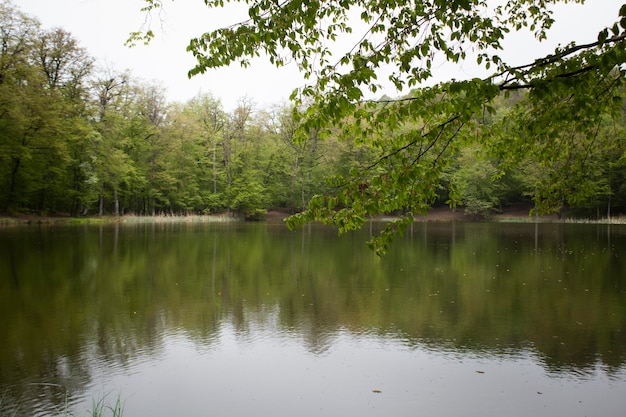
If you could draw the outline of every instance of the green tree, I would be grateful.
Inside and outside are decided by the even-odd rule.
[[[331,161],[324,153],[324,147],[316,130],[301,138],[296,137],[297,125],[291,106],[279,106],[266,113],[263,124],[265,128],[274,138],[275,153],[272,154],[272,163],[270,167],[272,172],[271,189],[281,196],[275,198],[278,206],[287,207],[293,212],[300,211],[306,209],[309,198],[324,188],[324,174],[329,175],[341,167],[336,163],[344,152],[334,139],[327,140],[324,144],[334,148],[328,153],[337,158]]]
[[[86,161],[85,165],[90,163],[97,182],[98,192],[98,214],[103,216],[105,209],[105,200],[112,201],[112,208],[110,212],[115,215],[120,215],[120,189],[124,184],[128,184],[134,172],[134,165],[127,152],[129,141],[127,136],[128,126],[130,122],[129,105],[133,102],[129,95],[129,75],[124,73],[116,74],[110,70],[106,70],[94,80],[92,87],[94,91],[96,112],[94,124],[97,133],[93,136],[92,147],[89,153],[91,161]]]
[[[599,216],[600,205],[607,205],[606,213],[610,218],[610,198],[619,187],[614,181],[620,177],[620,161],[624,155],[624,145],[623,137],[624,121],[619,108],[601,108],[607,103],[599,103],[596,109],[578,112],[579,119],[560,125],[561,130],[553,130],[549,123],[550,118],[560,119],[561,113],[550,109],[536,108],[534,103],[522,94],[500,103],[490,127],[490,137],[484,139],[481,145],[491,159],[503,162],[498,176],[507,171],[509,181],[503,184],[508,196],[513,192],[533,200],[535,205],[534,213],[555,213],[561,216],[567,212],[590,216],[592,209],[594,216]],[[545,127],[538,126],[533,121],[544,117]],[[571,106],[570,100],[564,100],[563,107]],[[618,89],[614,93],[621,94]]]
[[[528,147],[537,139],[546,141],[563,131],[589,132],[601,116],[621,107],[621,100],[615,99],[624,83],[626,52],[626,5],[622,6],[612,28],[598,28],[598,37],[584,44],[569,43],[525,65],[513,66],[504,61],[498,53],[508,32],[529,29],[541,41],[554,22],[550,6],[567,0],[511,0],[495,7],[485,0],[388,1],[334,0],[325,2],[296,0],[287,2],[247,0],[249,20],[208,32],[190,41],[188,48],[197,59],[197,65],[189,71],[191,76],[236,62],[246,67],[252,58],[263,55],[278,67],[294,61],[312,83],[291,94],[299,111],[297,117],[300,138],[315,130],[324,136],[335,130],[342,137],[373,147],[379,155],[377,163],[351,172],[334,194],[313,197],[306,211],[290,219],[291,226],[316,219],[338,226],[343,231],[360,227],[368,216],[403,209],[406,214],[387,228],[372,244],[383,252],[390,240],[412,220],[412,214],[426,211],[434,198],[446,165],[458,151],[459,142],[482,137],[475,115],[493,111],[492,103],[501,91],[526,90],[531,109],[524,114],[524,122],[534,129]],[[454,64],[471,60],[492,74],[484,78],[462,81],[452,80],[423,88],[433,77],[433,65],[441,57]],[[384,77],[404,96],[387,100],[366,100],[366,96],[380,91]],[[144,10],[149,13],[163,4],[157,0],[146,0]],[[148,32],[131,34],[130,42],[148,39],[155,34]],[[226,3],[220,0],[205,1],[209,8],[224,7]],[[337,42],[346,40],[354,42],[344,50]],[[406,89],[422,87],[407,94]]]
[[[227,115],[224,111],[220,100],[209,94],[200,94],[185,104],[184,114],[189,114],[190,122],[197,125],[199,143],[203,148],[197,158],[202,171],[199,179],[201,192],[205,195],[203,209],[209,212],[218,211],[226,207],[224,199],[225,185],[224,159],[223,148],[224,138],[223,134],[227,119]]]
[[[166,156],[166,169],[173,177],[175,181],[174,188],[169,191],[168,198],[170,202],[170,209],[176,213],[189,213],[197,211],[209,211],[212,194],[211,189],[211,166],[210,143],[211,137],[207,137],[207,132],[201,118],[202,113],[195,113],[198,108],[188,105],[173,105],[168,114],[168,123],[164,129],[164,136],[168,138],[168,147],[169,151]]]
[[[457,197],[465,208],[466,213],[476,216],[489,217],[492,213],[501,209],[501,195],[503,191],[503,187],[497,182],[498,171],[492,162],[486,158],[480,156],[476,150],[468,147],[462,150],[461,154],[458,160],[459,168],[452,174],[451,185],[458,193]]]
[[[162,212],[171,208],[168,195],[175,187],[176,181],[171,172],[167,172],[167,156],[170,151],[170,143],[164,133],[167,117],[168,107],[163,90],[156,84],[138,85],[134,89],[131,116],[131,120],[128,133],[131,140],[128,152],[137,170],[137,180],[133,185],[133,202],[134,211],[143,214],[154,215],[158,212]]]
[[[258,150],[258,132],[254,132],[252,126],[254,107],[252,100],[246,97],[242,97],[226,121],[222,140],[224,172],[226,181],[225,186],[226,207],[229,212],[234,211],[241,214],[254,217],[254,213],[263,199],[263,190],[258,171],[260,162],[256,154]]]
[[[0,164],[1,170],[0,175],[1,192],[0,200],[2,204],[1,209],[5,211],[14,211],[20,204],[22,199],[20,171],[24,160],[28,158],[28,147],[29,139],[28,132],[29,120],[25,115],[25,108],[29,107],[30,100],[38,84],[37,80],[38,74],[31,64],[30,57],[34,47],[33,42],[40,28],[39,22],[30,18],[19,11],[10,2],[2,2],[0,6],[0,39],[2,46],[0,50]]]
[[[75,145],[86,133],[88,129],[84,119],[87,95],[86,82],[92,68],[93,61],[70,34],[60,29],[47,31],[41,30],[39,23],[16,10],[9,2],[3,2],[0,7],[2,45],[0,63],[0,146],[3,155],[0,159],[2,178],[0,182],[2,209],[11,212],[26,210],[35,210],[40,212],[68,210],[76,196],[73,187],[72,169]]]

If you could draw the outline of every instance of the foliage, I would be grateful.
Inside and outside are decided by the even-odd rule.
[[[522,66],[510,67],[496,55],[507,32],[531,28],[541,40],[552,23],[549,6],[559,1],[517,0],[492,10],[484,1],[368,2],[357,0],[321,2],[249,2],[249,21],[208,33],[191,41],[189,48],[199,60],[191,75],[237,61],[246,65],[251,57],[263,54],[278,66],[293,60],[312,83],[294,92],[292,104],[261,108],[244,96],[233,110],[224,110],[219,98],[203,93],[185,103],[168,103],[160,86],[133,78],[129,73],[99,67],[68,33],[61,30],[46,30],[6,0],[0,3],[3,48],[0,54],[0,211],[9,213],[128,214],[195,214],[225,212],[256,219],[273,208],[295,213],[287,223],[293,227],[315,219],[338,227],[341,232],[356,229],[372,216],[383,214],[398,218],[369,243],[380,253],[418,215],[446,202],[482,217],[513,202],[524,202],[539,212],[574,213],[594,218],[626,211],[626,193],[624,77],[626,6],[620,10],[620,21],[587,44],[561,46],[552,54]],[[492,73],[490,77],[433,84],[431,70],[439,55],[452,62],[474,60]],[[398,89],[398,97],[369,100],[388,81]],[[161,2],[146,2],[146,13]],[[223,6],[220,2],[208,2],[209,7]]]
[[[473,148],[467,148],[462,151],[458,161],[459,166],[452,175],[452,182],[451,186],[458,192],[458,198],[468,214],[475,216],[484,217],[488,218],[493,212],[499,211],[501,206],[502,194],[504,190],[501,184],[497,181],[498,170],[490,160],[477,156]]]
[[[494,112],[493,103],[501,91],[526,90],[525,110],[515,122],[527,130],[520,140],[511,139],[517,152],[526,147],[542,149],[541,164],[551,164],[575,136],[589,141],[604,115],[615,115],[620,110],[626,58],[626,4],[621,9],[612,28],[599,28],[598,37],[585,44],[570,43],[526,65],[511,66],[498,55],[507,34],[512,31],[531,30],[538,40],[543,40],[554,22],[550,6],[568,0],[512,0],[494,7],[485,0],[421,1],[398,2],[392,1],[335,0],[326,2],[294,0],[289,2],[247,1],[249,20],[210,31],[190,41],[188,48],[197,59],[197,65],[188,72],[191,76],[236,62],[248,67],[251,58],[263,55],[277,67],[293,60],[312,83],[294,92],[300,136],[318,130],[323,137],[332,134],[374,147],[379,157],[374,164],[355,170],[335,183],[339,190],[334,195],[314,196],[305,212],[290,219],[292,227],[314,219],[334,224],[344,231],[360,227],[368,216],[400,210],[406,211],[399,223],[410,221],[412,214],[426,211],[434,199],[442,171],[458,150],[458,144],[473,137],[483,138],[486,132],[475,121],[476,115]],[[433,63],[441,56],[453,64],[472,60],[492,74],[487,78],[462,81],[452,80],[428,87],[422,86],[433,77]],[[397,99],[373,101],[364,99],[382,88],[385,73],[398,92],[417,87],[422,87]],[[548,197],[554,190],[538,193],[538,209],[552,212],[572,192],[566,184],[557,184],[559,198],[555,201]],[[209,8],[225,7],[223,0],[205,1]],[[160,6],[160,2],[147,2],[145,11]],[[374,244],[384,250],[389,240],[385,238]],[[505,139],[493,147],[509,143]]]

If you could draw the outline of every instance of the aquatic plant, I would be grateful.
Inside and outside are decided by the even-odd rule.
[[[121,395],[117,395],[115,402],[112,404],[106,401],[108,395],[105,395],[101,398],[92,400],[92,408],[80,414],[77,414],[71,410],[67,401],[67,397],[62,411],[55,415],[55,417],[121,417],[123,414],[123,403],[121,399]]]

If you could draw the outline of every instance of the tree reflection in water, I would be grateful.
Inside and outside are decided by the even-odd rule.
[[[341,368],[337,353],[347,354],[343,362],[365,367],[373,345],[394,352],[406,361],[428,354],[445,370],[447,361],[492,369],[505,363],[556,378],[570,378],[574,381],[602,380],[606,391],[616,392],[611,381],[624,382],[626,354],[626,297],[623,255],[626,251],[626,228],[617,226],[522,224],[423,223],[414,225],[383,259],[378,258],[363,245],[367,232],[337,238],[335,232],[311,226],[293,233],[276,224],[98,226],[8,229],[0,231],[0,330],[0,391],[5,412],[17,404],[22,415],[41,415],[90,400],[123,375],[141,374],[143,369],[170,359],[173,341],[195,349],[197,357],[186,354],[189,370],[209,354],[251,365],[239,352],[280,352],[298,370],[302,365]],[[353,371],[337,388],[360,384],[365,376]],[[246,367],[230,367],[225,373],[246,373]],[[288,391],[294,382],[284,381],[275,389]],[[234,352],[225,352],[226,339]],[[502,374],[511,379],[511,366]],[[268,361],[282,361],[268,353]]]

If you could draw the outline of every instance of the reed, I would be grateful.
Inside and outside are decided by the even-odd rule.
[[[621,225],[626,224],[626,216],[617,216],[619,217],[603,218],[598,219],[578,218],[568,218],[563,220],[562,223],[586,224],[602,224]]]
[[[53,417],[122,417],[124,412],[124,407],[121,395],[118,395],[113,403],[107,401],[108,394],[101,398],[92,400],[92,405],[90,409],[82,412],[76,412],[71,409],[69,398],[66,393],[63,405],[52,414]],[[6,395],[2,394],[0,397],[0,417],[15,417],[23,415],[24,411],[20,402],[8,401]]]
[[[222,223],[243,221],[241,217],[226,214],[220,215],[176,215],[162,214],[151,216],[130,215],[120,216],[86,217],[45,217],[41,216],[15,217],[0,217],[0,227],[24,226],[29,225],[102,225],[119,223],[122,224],[187,224],[210,223]]]
[[[91,408],[85,412],[77,414],[71,410],[66,400],[63,410],[57,413],[54,417],[122,417],[124,409],[120,394],[116,397],[115,402],[111,404],[107,400],[108,394],[97,400],[93,399]]]
[[[5,393],[0,394],[0,417],[17,417],[20,406],[19,408],[19,400],[17,404],[11,404],[11,401],[7,401]]]
[[[120,395],[118,395],[114,404],[105,404],[104,398],[94,402],[92,408],[87,415],[89,417],[104,417],[108,416],[115,417],[121,417],[123,414],[123,406]]]
[[[240,218],[226,215],[186,215],[182,216],[178,215],[170,215],[162,214],[164,215],[147,216],[125,215],[119,219],[120,222],[126,224],[151,224],[155,223],[160,224],[164,223],[171,224],[187,223],[191,224],[202,223],[223,223],[240,221]]]
[[[621,216],[609,218],[592,219],[586,218],[564,218],[560,220],[546,218],[527,216],[529,217],[504,217],[491,219],[491,221],[501,223],[551,223],[555,224],[559,223],[564,224],[577,224],[622,225],[626,224],[626,216]]]

